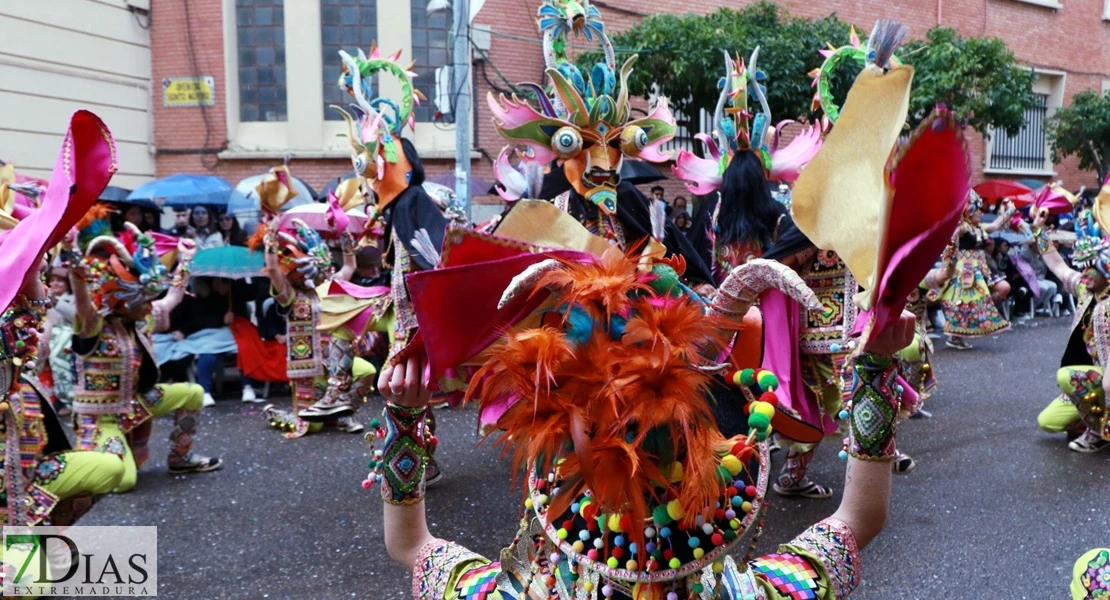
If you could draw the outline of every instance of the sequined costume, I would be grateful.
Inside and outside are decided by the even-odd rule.
[[[69,264],[71,284],[78,304],[73,345],[77,363],[77,376],[74,388],[75,431],[79,448],[112,453],[124,460],[124,475],[116,491],[129,491],[137,483],[137,471],[150,455],[147,446],[155,417],[174,414],[174,426],[170,433],[169,471],[175,473],[211,472],[223,466],[219,458],[198,456],[191,450],[203,401],[203,389],[194,383],[158,384],[159,370],[153,354],[152,334],[169,330],[169,314],[184,298],[193,248],[186,242],[179,242],[177,266],[172,275],[162,263],[155,240],[128,222],[119,237],[104,231],[102,214],[88,213],[79,226],[78,242],[95,232],[105,232],[79,244],[83,257],[75,246],[62,252],[63,260]]]
[[[1064,264],[1055,247],[1047,238],[1047,231],[1037,231],[1038,247],[1055,274],[1063,283],[1063,290],[1080,298],[1080,304],[1074,317],[1068,343],[1061,358],[1057,379],[1061,394],[1040,414],[1039,421],[1042,429],[1059,432],[1081,424],[1085,430],[1080,438],[1068,444],[1075,451],[1090,451],[1099,449],[1110,441],[1110,420],[1106,413],[1106,400],[1103,388],[1103,376],[1110,360],[1110,288],[1103,287],[1092,293],[1086,280],[1095,277],[1104,281],[1110,272],[1110,245],[1102,235],[1100,226],[1106,214],[1096,216],[1090,211],[1084,211],[1076,221],[1077,242],[1073,258],[1075,266],[1092,274],[1086,275]],[[1103,211],[1110,205],[1110,185],[1104,185],[1097,201]]]
[[[851,272],[834,251],[817,250],[800,270],[801,277],[817,296],[821,308],[815,310],[799,307],[797,338],[800,383],[780,388],[784,408],[827,436],[835,433],[843,401],[852,394],[849,377],[845,377],[845,362],[851,351],[850,337],[859,311],[852,299],[860,288]],[[829,490],[807,479],[808,466],[818,443],[803,443],[780,436],[781,442],[788,447],[788,453],[775,487],[779,493],[789,494],[803,489],[805,494],[828,498]]]
[[[88,324],[79,321],[73,348],[77,357],[77,378],[74,390],[75,431],[78,449],[105,452],[119,457],[123,462],[124,472],[115,492],[129,492],[137,482],[137,471],[149,457],[148,443],[154,418],[173,414],[174,426],[170,433],[171,470],[174,459],[183,460],[189,457],[203,400],[203,389],[197,384],[156,384],[159,372],[154,360],[150,336],[159,317],[137,324],[129,323],[119,317],[107,317]],[[163,312],[155,301],[153,310],[156,316]]]
[[[981,226],[973,224],[965,220],[952,239],[950,259],[955,262],[954,274],[942,291],[940,297],[945,317],[945,334],[962,337],[983,337],[1006,331],[1011,324],[1001,315],[991,296],[991,287],[998,281],[992,274],[987,263],[985,247],[987,235]]]
[[[455,543],[437,540],[426,545],[419,552],[412,578],[412,591],[414,600],[521,600],[538,597],[568,599],[592,598],[592,592],[608,585],[627,594],[632,588],[605,582],[597,573],[586,573],[573,565],[574,557],[561,557],[557,565],[539,555],[530,542],[543,534],[532,519],[532,528],[520,531],[513,545],[503,550],[499,560],[493,562]],[[739,598],[754,600],[831,600],[847,597],[861,582],[861,558],[850,529],[833,518],[811,527],[773,553],[754,558],[750,549],[744,563],[738,565],[731,556],[722,559],[719,579],[709,574],[700,578],[701,592],[681,597],[702,599]]]
[[[123,475],[123,462],[115,456],[72,449],[65,432],[35,374],[36,361],[49,359],[45,351],[39,354],[43,318],[50,303],[44,286],[37,276],[42,254],[57,244],[102,192],[116,168],[114,139],[101,120],[89,111],[78,111],[72,116],[48,187],[21,188],[18,194],[10,164],[1,169],[12,177],[0,176],[0,254],[5,257],[0,269],[0,312],[0,519],[5,526],[72,525],[91,507],[97,498],[114,490]],[[0,549],[6,564],[30,564],[13,555],[26,551],[11,546]],[[33,581],[41,575],[37,559],[23,575]],[[0,582],[15,572],[0,573]]]
[[[355,381],[366,382],[375,371],[370,364],[355,357],[349,340],[334,327],[321,327],[326,315],[321,309],[321,294],[326,294],[336,275],[330,250],[319,233],[297,217],[275,224],[277,211],[297,194],[290,185],[291,177],[287,167],[276,167],[255,188],[267,215],[267,223],[260,239],[253,239],[251,245],[264,244],[273,297],[279,313],[286,321],[286,372],[292,391],[292,411],[269,404],[263,408],[263,414],[271,426],[282,431],[286,439],[296,439],[330,424],[342,431],[356,433],[363,428],[351,417],[358,405],[362,389]],[[341,229],[338,236],[350,245],[350,238],[343,223],[349,223],[349,217],[333,196],[328,217],[334,228]],[[310,416],[321,404],[327,404],[330,410]]]

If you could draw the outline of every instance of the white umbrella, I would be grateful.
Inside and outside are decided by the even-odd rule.
[[[243,179],[237,184],[235,189],[240,195],[233,195],[228,204],[227,213],[237,217],[242,228],[249,234],[253,233],[261,217],[260,200],[255,189],[267,174],[259,174]],[[310,187],[297,177],[291,177],[291,187],[297,194],[282,207],[282,211],[286,211],[294,207],[313,204],[316,193]]]

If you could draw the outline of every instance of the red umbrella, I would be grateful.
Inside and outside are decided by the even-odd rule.
[[[1037,200],[1037,196],[1032,192],[1028,192],[1020,195],[1010,197],[1016,207],[1020,208],[1029,205],[1035,204]]]
[[[1018,182],[1010,180],[988,180],[977,185],[973,188],[984,200],[989,201],[1007,197],[1013,198],[1032,192],[1030,188]]]

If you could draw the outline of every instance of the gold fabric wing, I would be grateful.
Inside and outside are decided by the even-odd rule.
[[[798,227],[818,248],[835,250],[865,289],[874,289],[878,257],[893,193],[886,179],[886,166],[905,123],[914,71],[911,66],[897,66],[886,71],[869,65],[857,77],[849,93],[839,120],[827,137],[820,151],[799,177],[792,196],[793,217]]]

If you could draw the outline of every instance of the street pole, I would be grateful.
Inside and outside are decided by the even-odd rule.
[[[455,176],[457,197],[463,204],[468,221],[471,219],[471,199],[469,194],[471,134],[471,94],[469,82],[470,57],[469,20],[469,0],[454,0],[454,43],[451,91],[455,93],[453,111],[455,118],[456,144],[456,165]]]

